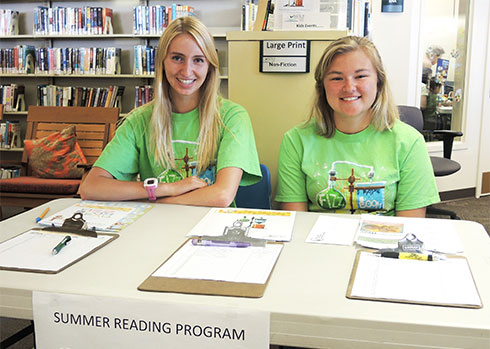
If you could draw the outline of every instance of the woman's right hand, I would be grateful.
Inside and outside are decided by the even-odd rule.
[[[196,176],[191,176],[186,178],[185,178],[176,182],[167,184],[167,185],[172,187],[171,192],[172,192],[170,196],[177,196],[201,188],[206,187],[208,184],[203,180]],[[158,188],[157,190],[157,197],[158,195]],[[168,196],[169,194],[165,195]]]

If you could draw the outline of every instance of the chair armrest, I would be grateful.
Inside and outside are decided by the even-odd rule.
[[[451,156],[454,139],[456,137],[460,137],[464,134],[462,132],[450,130],[433,130],[432,133],[442,135],[443,139],[443,150],[444,158],[451,159]]]
[[[89,164],[77,164],[76,167],[79,168],[83,168],[84,170],[84,172],[81,179],[80,184],[84,181],[93,165],[93,163]],[[77,191],[77,196],[80,197],[80,185]]]

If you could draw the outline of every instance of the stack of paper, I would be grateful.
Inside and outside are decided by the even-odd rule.
[[[264,210],[237,208],[212,208],[201,220],[186,236],[223,236],[231,231],[240,229],[245,230],[248,237],[258,239],[263,239],[273,241],[290,241],[294,224],[295,212],[287,211]]]
[[[152,204],[135,202],[115,202],[93,201],[81,201],[67,208],[41,220],[39,223],[44,226],[52,226],[61,227],[66,218],[71,218],[76,213],[81,213],[84,219],[87,223],[87,229],[102,231],[119,231],[133,222],[154,206]]]

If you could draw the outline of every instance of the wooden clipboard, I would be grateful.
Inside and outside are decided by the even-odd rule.
[[[466,280],[473,284],[468,286],[471,290],[474,286],[474,292],[473,299],[478,298],[478,302],[474,302],[471,304],[467,304],[463,302],[445,302],[417,300],[403,299],[395,297],[381,297],[357,295],[353,294],[353,290],[359,267],[360,258],[362,253],[369,253],[374,255],[374,250],[361,249],[357,251],[349,282],[346,297],[350,299],[366,300],[401,303],[438,306],[451,307],[458,307],[478,309],[483,307],[479,293],[467,260],[464,256],[448,256],[448,259],[453,259],[464,260],[468,268],[468,274]],[[409,262],[428,263],[443,263],[446,261],[438,261],[434,262],[428,261],[411,261]],[[424,284],[417,284],[415,280],[411,285],[415,287],[424,287]],[[386,258],[394,263],[401,260],[398,259]],[[416,275],[409,275],[407,279],[416,279]],[[385,257],[376,257],[380,259]],[[407,285],[406,283],[400,287]]]
[[[0,270],[4,270],[39,273],[54,274],[58,273],[62,271],[103,247],[120,236],[116,234],[106,233],[96,233],[92,231],[88,234],[82,232],[78,234],[73,229],[68,231],[63,231],[63,229],[57,228],[53,231],[48,228],[41,229],[37,228],[33,228],[15,236],[1,243],[0,244]],[[81,239],[104,239],[100,243],[95,240],[93,246],[84,247],[83,249],[69,250],[67,246],[59,253],[66,253],[61,262],[58,255],[50,256],[52,249],[55,245],[51,241],[49,245],[45,246],[33,247],[32,241],[27,240],[22,242],[22,237],[29,237],[25,234],[36,234],[40,237],[44,234],[57,237],[55,241],[59,241],[63,236],[70,235],[72,238],[71,247],[77,243],[72,239],[76,236]],[[1,249],[8,244],[12,244],[11,249],[9,247],[9,253],[18,253],[20,257],[27,255],[31,258],[33,258],[33,262],[25,262],[24,266],[15,265],[15,259],[13,262],[2,259],[2,253],[6,253]],[[56,267],[49,263],[49,258],[53,258],[53,261],[59,262]],[[34,262],[36,257],[39,257],[38,261],[48,261],[48,263]],[[16,245],[12,245],[16,238],[20,243]],[[26,265],[36,265],[34,266],[28,266]]]
[[[266,282],[262,284],[254,283],[236,282],[181,278],[163,277],[152,276],[157,270],[174,256],[190,239],[188,239],[149,276],[137,289],[143,291],[184,293],[209,295],[232,296],[241,297],[258,298],[262,297],[268,284],[280,254],[274,263]],[[277,242],[268,242],[268,244],[278,244],[283,245],[283,243]]]

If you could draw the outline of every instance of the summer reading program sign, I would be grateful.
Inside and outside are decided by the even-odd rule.
[[[264,312],[226,307],[195,304],[169,303],[157,301],[148,301],[110,297],[101,297],[39,292],[34,291],[33,296],[33,308],[37,349],[53,348],[68,348],[72,349],[85,348],[200,348],[226,349],[243,348],[269,348],[269,335],[270,313]]]

